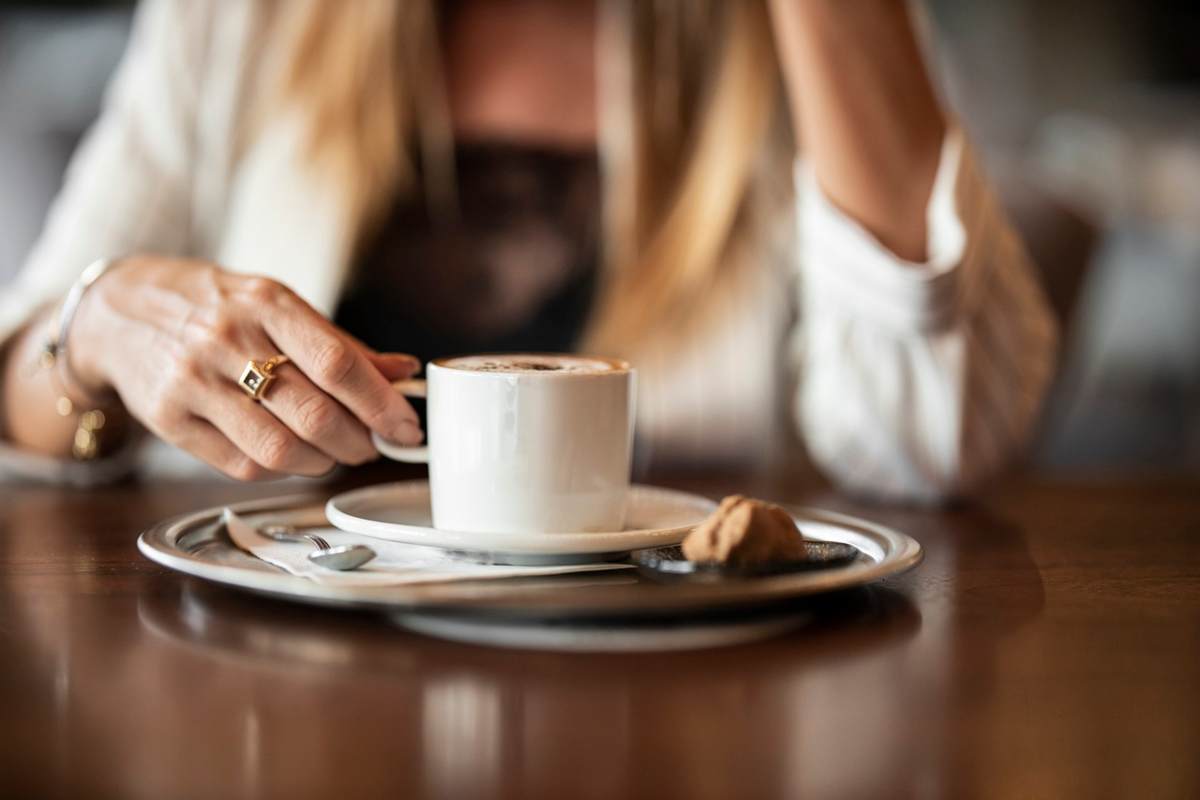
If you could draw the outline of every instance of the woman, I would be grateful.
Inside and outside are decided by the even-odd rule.
[[[753,451],[779,439],[772,399],[781,395],[817,463],[845,487],[891,497],[938,498],[969,488],[1004,464],[1025,441],[1050,375],[1056,334],[1030,263],[928,81],[906,6],[898,0],[626,1],[482,0],[243,3],[148,0],[99,121],[77,154],[44,233],[17,285],[3,297],[3,434],[14,451],[111,463],[127,417],[237,479],[318,473],[375,457],[368,431],[408,444],[421,436],[413,410],[387,386],[419,368],[407,351],[426,357],[467,349],[578,349],[630,356],[641,369],[640,435],[647,443],[684,457]],[[236,384],[247,364],[279,354],[289,357],[256,403]],[[84,266],[101,256],[119,256],[91,287],[71,289]]]

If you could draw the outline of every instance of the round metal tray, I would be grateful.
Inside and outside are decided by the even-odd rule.
[[[501,579],[375,587],[329,587],[286,574],[233,546],[220,524],[221,507],[214,507],[163,521],[140,534],[138,547],[150,560],[186,575],[273,597],[322,606],[370,608],[382,612],[434,612],[491,616],[515,621],[532,620],[690,616],[703,612],[770,605],[793,598],[861,586],[915,567],[923,556],[920,544],[907,535],[881,525],[839,513],[789,506],[803,533],[810,538],[849,543],[861,551],[858,560],[829,569],[742,580],[665,584],[654,582],[629,569],[547,577]],[[285,512],[293,522],[305,520],[322,525],[325,497],[293,496],[246,502],[230,506],[239,513]]]

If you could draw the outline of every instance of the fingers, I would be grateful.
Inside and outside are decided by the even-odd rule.
[[[370,364],[374,367],[387,379],[392,381],[406,379],[420,372],[420,364],[415,358],[409,355],[400,353],[380,353],[368,350],[363,353]]]
[[[133,415],[154,432],[237,479],[258,479],[278,473],[321,475],[338,461],[357,464],[378,456],[370,441],[370,430],[400,443],[417,443],[421,437],[414,411],[389,384],[419,372],[420,364],[410,356],[378,354],[334,326],[292,292],[271,279],[228,274],[208,263],[147,262],[139,279],[150,294],[135,293],[122,309],[129,322],[125,329],[146,333],[118,350],[125,359],[115,385]],[[293,363],[283,367],[259,406],[235,385],[248,358],[263,359],[277,353],[288,354]],[[130,264],[121,274],[135,274],[139,264]]]
[[[237,448],[232,442],[210,423],[198,417],[190,416],[165,437],[173,444],[191,453],[231,478],[243,481],[253,481],[275,479],[282,476],[267,470]]]
[[[409,354],[396,352],[380,353],[346,331],[339,332],[361,348],[374,366],[390,381],[405,380],[421,372],[422,365],[419,359]]]
[[[263,468],[275,472],[314,476],[324,475],[334,467],[334,460],[298,437],[273,415],[231,385],[228,389],[211,392],[198,400],[196,410],[243,453]]]
[[[367,358],[372,364],[389,382],[408,379],[421,372],[421,364],[415,357],[400,353],[379,353],[367,350]]]
[[[422,438],[415,412],[403,397],[392,389],[389,380],[372,361],[362,346],[338,330],[309,306],[297,298],[291,302],[265,308],[262,323],[269,336],[319,388],[337,400],[364,424],[387,439],[403,444],[417,444]]]
[[[367,429],[338,402],[322,391],[297,369],[288,365],[276,369],[276,379],[268,388],[261,404],[279,419],[295,434],[332,459],[345,464],[360,464],[376,459],[379,454],[371,442]]]

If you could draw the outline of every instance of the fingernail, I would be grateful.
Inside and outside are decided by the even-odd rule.
[[[417,424],[410,420],[404,420],[396,427],[388,438],[399,444],[406,445],[415,445],[420,444],[424,437],[423,432]]]
[[[422,368],[422,362],[416,357],[410,354],[402,353],[390,354],[396,358],[408,362],[415,373],[419,373]]]

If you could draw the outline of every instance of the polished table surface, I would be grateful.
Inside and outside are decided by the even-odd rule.
[[[737,490],[856,513],[909,532],[926,547],[926,562],[906,575],[814,604],[815,622],[794,633],[752,645],[665,654],[589,655],[488,649],[422,638],[369,615],[289,606],[182,578],[143,559],[135,548],[136,533],[162,518],[206,506],[279,493],[281,487],[152,481],[92,491],[0,484],[0,796],[96,798],[383,797],[980,797],[1013,798],[1200,797],[1200,483],[1193,479],[1014,479],[974,504],[943,511],[868,507],[779,476],[667,475],[661,482],[714,495]],[[381,479],[370,471],[342,479],[339,487]]]

